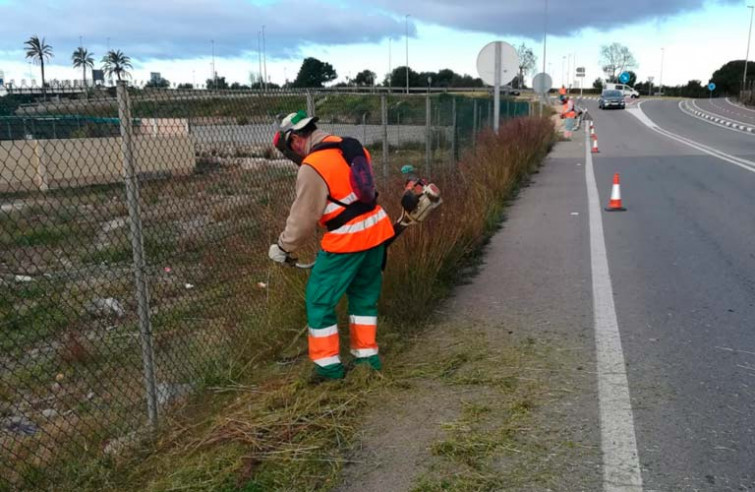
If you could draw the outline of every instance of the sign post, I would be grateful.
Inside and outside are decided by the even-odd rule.
[[[478,55],[477,62],[478,73],[484,82],[493,86],[494,96],[494,114],[493,127],[496,134],[499,128],[500,112],[500,86],[507,84],[513,79],[517,72],[519,64],[519,58],[515,48],[511,45],[502,41],[493,41],[482,48]]]
[[[579,80],[580,84],[580,99],[582,99],[583,95],[583,82],[585,75],[585,68],[583,67],[577,67],[576,70],[576,76]]]
[[[709,91],[710,95],[709,94],[709,99],[712,99],[712,96],[713,92],[716,88],[716,84],[712,82],[710,82],[707,87]]]
[[[542,106],[547,100],[547,93],[551,90],[552,86],[552,80],[551,76],[546,73],[538,73],[533,79],[533,89],[536,94],[540,95],[541,101],[541,110],[540,114],[542,117]]]

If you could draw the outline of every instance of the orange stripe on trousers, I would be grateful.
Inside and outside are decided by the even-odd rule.
[[[378,347],[376,341],[376,335],[377,325],[350,324],[350,344],[352,349],[377,349]]]
[[[310,334],[308,338],[309,355],[310,359],[314,361],[321,359],[340,355],[339,354],[339,337],[337,333],[326,337],[314,337]]]

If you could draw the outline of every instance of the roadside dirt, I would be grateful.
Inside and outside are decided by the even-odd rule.
[[[574,141],[559,143],[542,170],[509,209],[509,218],[487,247],[480,271],[469,283],[458,288],[442,310],[434,313],[435,324],[411,342],[412,348],[391,361],[384,374],[390,383],[372,397],[357,447],[351,452],[338,491],[524,490],[600,490],[602,486],[589,271],[589,251],[584,243],[586,223],[569,218],[569,210],[581,210],[583,198],[570,191],[584,175],[575,172],[585,148],[576,135]]]

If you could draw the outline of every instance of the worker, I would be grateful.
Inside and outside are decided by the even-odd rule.
[[[336,307],[344,293],[348,298],[350,345],[355,364],[366,364],[378,371],[381,367],[376,339],[377,325],[377,304],[381,289],[386,243],[394,234],[393,224],[375,197],[367,204],[356,199],[352,183],[352,166],[345,152],[337,146],[347,141],[359,143],[353,139],[345,139],[327,134],[316,126],[317,117],[309,117],[303,110],[287,115],[281,122],[275,143],[288,156],[300,164],[296,180],[296,197],[292,205],[283,231],[269,249],[269,258],[280,263],[291,262],[292,256],[314,233],[318,224],[327,229],[321,240],[321,247],[307,284],[306,293],[309,357],[315,365],[315,382],[344,379],[345,369],[340,357]],[[369,153],[359,144],[357,149],[369,164]]]
[[[564,137],[571,138],[572,131],[574,130],[577,113],[575,109],[573,101],[567,96],[563,99],[562,111],[560,116],[564,121]]]
[[[565,100],[567,92],[567,90],[563,84],[559,90],[559,100],[563,102]]]

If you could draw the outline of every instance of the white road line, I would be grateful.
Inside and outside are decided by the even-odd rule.
[[[601,211],[589,142],[589,136],[586,132],[586,179],[588,200],[594,320],[596,344],[600,418],[603,465],[603,487],[605,491],[639,492],[643,490],[627,376],[615,308],[602,224]]]
[[[731,105],[741,110],[743,110],[755,113],[755,110],[748,108],[747,108],[742,105],[736,104],[730,101],[729,97],[725,98],[726,102],[727,102]]]
[[[651,129],[669,138],[701,151],[717,158],[736,165],[748,171],[755,172],[755,162],[745,159],[727,154],[714,148],[703,145],[659,127],[643,112],[640,104],[635,108],[625,110],[634,116]]]
[[[715,115],[706,113],[692,100],[692,104],[696,109],[688,108],[685,111],[683,104],[687,101],[679,101],[679,107],[681,111],[688,115],[699,119],[712,120],[706,122],[715,126],[732,130],[740,133],[745,132],[752,135],[754,130],[750,125],[733,120],[730,121],[723,118],[719,118],[720,115]],[[737,128],[729,128],[733,126]]]

